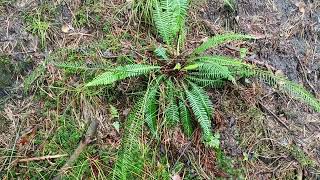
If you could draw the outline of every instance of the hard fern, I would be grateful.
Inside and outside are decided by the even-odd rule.
[[[117,180],[123,180],[132,178],[133,175],[139,175],[143,169],[144,159],[142,151],[142,147],[143,143],[140,142],[140,138],[141,138],[144,121],[141,120],[142,116],[142,110],[144,98],[138,101],[129,115],[126,122],[124,131],[124,135],[122,139],[120,150],[118,152],[117,159],[113,169],[112,179]]]
[[[165,116],[166,120],[171,126],[176,125],[179,121],[179,111],[176,96],[176,92],[175,87],[171,79],[168,79],[166,82],[166,98],[165,98],[167,103],[165,104],[167,104],[165,112]]]
[[[116,68],[110,70],[98,76],[93,80],[85,85],[88,86],[86,87],[91,86],[106,85],[111,84],[115,82],[126,78],[138,76],[143,75],[155,70],[159,70],[161,68],[158,66],[147,65],[137,64],[131,64],[133,65],[120,66]]]
[[[227,34],[217,35],[209,39],[197,48],[192,52],[191,56],[199,55],[204,52],[210,48],[212,48],[217,47],[217,46],[222,44],[225,43],[232,41],[249,39],[253,39],[254,37],[247,35],[238,34],[232,33],[225,33]]]
[[[296,99],[304,102],[312,107],[318,112],[320,112],[320,101],[308,92],[300,85],[290,81],[286,78],[282,76],[273,74],[272,72],[260,70],[261,69],[253,69],[252,71],[254,75],[271,86],[277,88],[287,94]]]
[[[145,97],[143,101],[142,112],[142,119],[146,122],[150,129],[152,134],[156,137],[157,137],[157,124],[156,119],[157,121],[158,105],[158,101],[157,103],[158,97],[158,91],[160,83],[164,77],[165,76],[159,76],[152,84],[148,89],[146,93],[145,92]]]
[[[189,137],[191,137],[193,133],[193,129],[191,115],[190,111],[187,106],[186,104],[187,102],[185,97],[183,93],[180,93],[179,105],[179,109],[180,121],[182,125],[184,133]]]
[[[162,38],[168,45],[172,45],[173,42],[175,38],[178,34],[184,27],[186,12],[187,12],[188,4],[187,0],[160,0],[160,2],[155,3],[155,9],[153,15],[153,19],[155,23],[157,30]]]
[[[200,125],[202,132],[202,136],[205,144],[210,147],[219,147],[219,140],[213,135],[212,130],[211,122],[212,114],[213,107],[211,101],[210,101],[208,96],[201,88],[190,82],[189,83],[192,87],[191,91],[184,87],[185,92],[189,103],[197,120]]]

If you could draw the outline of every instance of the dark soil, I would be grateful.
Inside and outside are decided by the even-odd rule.
[[[221,1],[208,1],[208,6],[204,12],[203,17],[211,22],[208,29],[212,33],[233,30],[247,34],[251,34],[263,37],[250,45],[252,53],[248,55],[247,59],[262,62],[267,67],[271,67],[286,75],[289,79],[302,84],[319,99],[320,95],[320,43],[319,39],[320,33],[320,1],[314,1],[273,0],[269,1],[249,0],[237,0],[237,7],[235,11],[229,10],[221,4]],[[259,103],[255,103],[255,105],[263,104],[264,108],[259,107],[265,113],[264,127],[259,127],[268,132],[262,137],[273,139],[281,144],[293,144],[302,148],[304,152],[317,162],[318,166],[320,162],[320,141],[319,137],[320,133],[320,114],[310,112],[310,109],[299,103],[293,101],[289,101],[280,94],[267,94]],[[239,146],[236,142],[241,136],[237,135],[236,130],[240,128],[240,134],[244,134],[246,130],[242,128],[245,122],[239,118],[239,114],[233,112],[234,116],[226,115],[226,128],[223,132],[224,146],[232,156],[238,156],[244,153],[249,154],[258,151],[259,147],[254,148],[243,144]],[[267,179],[271,177],[276,177],[280,178],[283,170],[280,164],[271,174],[267,168],[282,161],[290,168],[291,157],[286,158],[288,159],[267,161],[260,159],[265,165],[254,167],[252,171],[249,170],[252,179]],[[304,173],[314,178],[319,170],[310,170],[312,175],[306,171]],[[265,155],[272,156],[280,153],[273,154],[271,150]],[[280,118],[284,123],[277,122]],[[259,139],[253,138],[257,141],[261,141]]]
[[[320,114],[314,112],[303,104],[292,100],[280,93],[271,93],[270,89],[262,85],[258,85],[253,82],[246,88],[241,87],[235,90],[226,89],[212,93],[212,98],[216,103],[216,130],[220,132],[222,149],[237,163],[236,167],[243,171],[247,179],[284,179],[297,178],[315,179],[319,178],[320,168]],[[191,27],[189,36],[200,37],[207,37],[230,31],[241,32],[245,34],[251,34],[261,37],[256,41],[244,44],[238,44],[221,47],[221,49],[230,49],[229,53],[238,55],[237,49],[242,46],[248,47],[249,51],[246,60],[264,64],[265,69],[271,67],[286,75],[289,79],[301,84],[320,99],[320,1],[314,0],[237,0],[235,10],[227,8],[223,5],[222,0],[210,0],[199,8],[196,17],[200,15],[207,33],[197,31]],[[54,129],[46,118],[50,118],[51,114],[42,119],[37,117],[43,104],[33,105],[28,95],[22,93],[22,83],[26,74],[30,73],[34,66],[41,63],[49,53],[62,47],[77,47],[100,38],[102,23],[91,24],[90,27],[70,29],[75,32],[72,36],[59,31],[63,24],[72,24],[71,20],[82,1],[74,1],[59,4],[53,17],[53,27],[48,34],[46,48],[41,48],[39,44],[39,38],[27,31],[26,23],[23,19],[24,11],[31,11],[41,5],[42,1],[26,0],[18,0],[5,4],[0,0],[0,130],[0,149],[10,149],[15,143],[16,134],[35,125],[41,126],[39,121],[45,121],[44,129]],[[113,127],[109,120],[106,103],[99,99],[99,108],[90,107],[101,123],[98,136],[99,145],[118,147],[120,143],[120,135]],[[217,172],[214,162],[215,158],[212,151],[203,150],[200,141],[201,137],[196,137],[196,142],[191,146],[194,152],[200,151],[196,159],[206,160],[208,167],[203,167]],[[122,28],[128,19],[126,14],[123,19],[112,19],[114,14],[104,14],[103,20],[110,18],[111,29],[116,31],[116,34],[126,33],[130,34],[130,30]],[[180,137],[181,133],[175,133],[173,137],[173,143],[178,147],[177,152],[184,148],[190,142]],[[131,101],[126,98],[115,100],[124,117],[128,114],[128,107],[120,101]],[[124,40],[121,44],[124,55],[133,45]],[[48,67],[47,70],[53,80],[58,73],[53,67]],[[198,29],[202,23],[190,23]],[[26,150],[21,154],[31,153],[34,157],[33,148],[30,152]],[[121,4],[123,1],[114,1],[113,5]],[[105,54],[109,56],[114,55],[108,50]],[[86,107],[82,107],[79,111],[87,111]],[[185,156],[188,152],[183,152],[179,156]],[[69,101],[74,97],[65,97]],[[129,87],[130,82],[123,85]],[[6,101],[2,99],[11,99]]]

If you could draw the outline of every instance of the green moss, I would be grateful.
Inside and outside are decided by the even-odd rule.
[[[7,57],[0,57],[0,89],[4,88],[11,85],[13,81],[13,75],[14,67],[9,58]]]

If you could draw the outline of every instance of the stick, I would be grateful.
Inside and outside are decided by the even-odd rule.
[[[16,162],[18,163],[27,162],[34,161],[38,161],[50,159],[54,159],[62,157],[68,156],[68,154],[64,154],[60,155],[50,155],[39,157],[35,157],[23,159],[17,159]]]
[[[265,111],[270,114],[282,125],[288,130],[290,131],[290,129],[286,123],[285,123],[275,114],[265,106],[263,105],[261,101],[259,101],[258,104],[262,109],[264,111]]]
[[[66,170],[72,167],[74,163],[77,159],[81,153],[85,148],[91,141],[93,136],[95,135],[97,128],[98,124],[97,121],[93,121],[95,120],[91,121],[90,125],[87,130],[85,137],[81,140],[77,148],[66,163],[65,164],[59,171],[58,174],[53,180],[60,180],[62,177],[64,173],[65,175]]]

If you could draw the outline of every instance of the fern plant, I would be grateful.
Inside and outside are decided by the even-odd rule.
[[[301,86],[290,81],[285,76],[275,75],[273,72],[260,69],[237,58],[215,55],[208,56],[203,54],[209,49],[231,41],[254,39],[253,36],[231,33],[217,35],[209,39],[198,47],[189,55],[185,56],[181,56],[171,51],[171,47],[178,47],[181,43],[180,39],[185,39],[183,32],[185,28],[185,21],[188,4],[188,0],[159,0],[155,5],[153,17],[157,30],[169,49],[160,48],[155,52],[167,61],[165,65],[143,64],[133,64],[115,67],[98,76],[90,82],[86,84],[86,87],[112,84],[123,79],[152,74],[156,77],[162,77],[157,80],[160,85],[155,87],[147,94],[148,97],[143,106],[145,107],[143,114],[144,120],[155,136],[157,133],[157,122],[159,92],[158,91],[161,83],[167,91],[165,99],[167,99],[166,109],[165,113],[166,121],[172,124],[176,124],[181,123],[184,130],[188,135],[192,135],[192,113],[199,124],[202,130],[204,143],[211,147],[217,147],[218,143],[217,138],[212,131],[212,120],[214,108],[212,103],[204,88],[219,87],[228,81],[236,85],[237,80],[244,77],[255,77],[280,90],[312,106],[316,111],[320,111],[320,102]],[[171,54],[166,54],[167,50]]]
[[[86,84],[86,87],[105,85],[112,84],[125,79],[141,76],[151,75],[152,83],[148,85],[148,89],[144,96],[143,101],[139,101],[139,116],[135,116],[135,121],[143,122],[148,126],[153,136],[158,137],[158,114],[163,113],[165,120],[169,125],[174,126],[181,124],[183,130],[187,136],[191,137],[194,129],[194,124],[197,123],[201,127],[203,141],[206,146],[215,148],[219,148],[219,134],[213,132],[213,125],[214,105],[211,100],[206,91],[207,88],[220,87],[229,82],[235,85],[240,78],[247,77],[254,77],[308,104],[316,110],[320,112],[320,102],[308,92],[300,85],[289,81],[286,77],[279,75],[275,75],[273,72],[261,69],[251,64],[246,63],[239,59],[231,57],[215,55],[204,55],[207,50],[232,41],[241,41],[254,39],[254,36],[231,33],[217,35],[209,39],[198,47],[191,53],[187,55],[181,55],[181,51],[185,44],[186,34],[185,25],[188,6],[188,0],[157,0],[154,5],[152,16],[157,31],[165,44],[154,51],[159,58],[158,64],[133,64],[117,67],[110,69],[98,76],[90,82]],[[116,168],[115,176],[120,177],[119,169],[124,168],[123,159],[130,165],[130,158],[126,157],[124,159],[120,153]],[[159,112],[159,99],[165,99],[165,108],[164,112]],[[135,151],[130,150],[129,154],[134,158]],[[164,87],[165,93],[160,93],[160,87]],[[124,144],[121,149],[130,149]],[[134,146],[138,149],[138,145]]]

